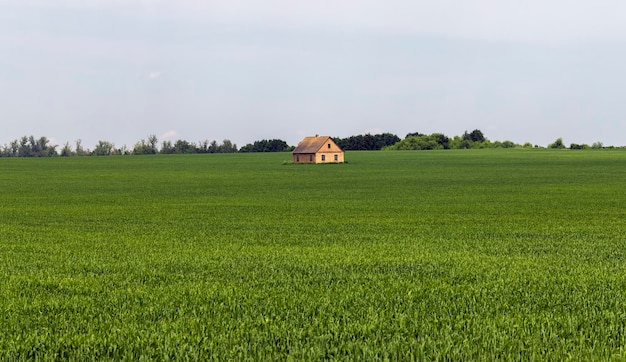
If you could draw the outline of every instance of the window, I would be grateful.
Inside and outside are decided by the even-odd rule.
[[[329,150],[331,148],[331,144],[329,142],[328,147]]]
[[[297,162],[301,161],[299,159],[299,155],[296,155],[296,162]]]
[[[321,155],[321,160],[324,161],[325,161],[325,155]]]
[[[337,162],[338,160],[338,156],[336,153],[334,156],[334,161]]]
[[[313,155],[310,155],[310,162],[313,162]]]

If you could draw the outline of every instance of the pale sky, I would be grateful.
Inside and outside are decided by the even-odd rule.
[[[367,133],[391,132],[403,138],[408,132],[441,133],[452,136],[479,128],[488,139],[545,145],[562,136],[565,144],[602,142],[606,145],[626,146],[626,2],[622,0],[431,0],[327,0],[305,1],[283,0],[205,0],[0,0],[0,146],[25,135],[46,136],[59,145],[79,139],[89,149],[102,139],[129,148],[152,133],[161,140],[230,140],[240,146],[261,139],[281,138],[294,146],[305,135],[320,134],[343,137]]]

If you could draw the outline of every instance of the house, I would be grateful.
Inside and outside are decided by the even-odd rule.
[[[293,163],[344,163],[344,151],[328,136],[321,136],[317,135],[313,137],[305,137],[293,151]]]

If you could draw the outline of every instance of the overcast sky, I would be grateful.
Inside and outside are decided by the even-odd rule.
[[[60,145],[80,139],[85,147],[92,148],[100,139],[131,148],[139,140],[155,133],[160,141],[182,139],[192,141],[229,139],[240,146],[260,139],[281,138],[294,146],[305,135],[320,134],[343,137],[367,133],[391,132],[403,138],[408,132],[458,134],[480,128],[488,139],[545,145],[561,136],[567,144],[602,142],[606,145],[626,146],[626,2],[622,0],[324,0],[306,1],[284,0],[174,0],[0,0],[0,146],[24,135],[45,136]]]

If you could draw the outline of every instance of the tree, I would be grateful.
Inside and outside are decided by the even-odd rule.
[[[170,154],[174,153],[174,148],[171,142],[172,141],[164,140],[162,143],[160,151],[160,153],[165,154]]]
[[[429,150],[444,149],[448,147],[449,142],[449,138],[442,134],[438,133],[435,133],[430,135],[416,134],[408,137],[398,142],[391,146],[385,148],[385,150]]]
[[[152,135],[148,136],[148,143],[150,146],[150,153],[153,154],[157,153],[159,151],[157,147],[157,145],[159,142],[159,141],[156,136],[157,135],[150,134]]]
[[[578,150],[589,149],[590,147],[589,145],[585,144],[577,144],[573,143],[570,145],[570,149],[574,150]]]
[[[555,149],[565,149],[566,147],[563,142],[562,138],[557,138],[554,143],[549,144],[548,147],[548,148]]]
[[[17,140],[13,140],[10,145],[10,149],[12,156],[17,157],[19,154],[19,145]]]
[[[418,132],[412,132],[414,133],[409,133],[404,137],[407,138],[415,136],[425,136],[425,134],[422,134]]]
[[[75,154],[79,156],[84,156],[89,154],[88,150],[86,150],[82,147],[82,143],[81,139],[78,139],[74,142],[76,142],[76,149]]]
[[[198,153],[209,153],[210,151],[210,144],[209,140],[205,139],[205,140],[199,142],[198,145]]]
[[[158,153],[157,145],[158,141],[156,135],[150,135],[147,141],[143,139],[136,143],[133,150],[133,154],[137,155],[146,154],[154,154]]]
[[[41,137],[37,139],[32,135],[28,137],[24,135],[19,141],[15,140],[7,150],[5,153],[12,154],[15,150],[15,156],[20,157],[48,157],[57,156],[56,145],[51,145],[47,137]]]
[[[114,152],[114,144],[110,142],[100,140],[102,141],[98,141],[98,143],[95,147],[93,151],[93,154],[97,156],[103,156],[112,155]]]
[[[131,153],[126,145],[124,145],[118,149],[117,152],[120,155],[130,155]]]
[[[255,141],[253,144],[248,144],[242,147],[238,152],[281,152],[290,151],[292,148],[284,141],[279,139]]]
[[[134,155],[138,155],[151,154],[151,149],[149,145],[146,141],[146,140],[143,139],[138,142],[135,145],[132,152]]]
[[[446,136],[443,134],[439,133],[435,133],[430,136],[433,137],[436,143],[442,147],[444,149],[449,149],[450,147],[449,148],[450,139]]]
[[[32,150],[30,146],[29,145],[29,140],[27,136],[24,136],[20,139],[19,144],[18,155],[21,157],[32,157]]]
[[[75,155],[71,148],[69,144],[69,142],[66,142],[61,150],[60,156],[65,157],[73,156]]]
[[[212,140],[209,146],[208,151],[210,153],[217,153],[219,151],[219,147],[216,141],[214,140]]]
[[[11,142],[10,145],[5,145],[0,151],[0,157],[49,157],[58,156],[56,149],[57,145],[51,145],[50,140],[46,137],[35,138],[32,134],[31,136],[24,136]]]
[[[385,147],[394,145],[396,143],[402,141],[399,137],[390,133],[384,133],[373,135],[370,134],[351,136],[347,138],[333,137],[333,139],[338,146],[344,150],[379,150]]]
[[[196,148],[195,144],[189,142],[184,140],[177,140],[174,145],[174,153],[181,154],[197,153],[197,148]]]
[[[474,130],[468,134],[466,130],[463,136],[463,140],[467,140],[473,142],[484,142],[486,139],[481,130],[476,129]]]
[[[221,153],[232,153],[237,152],[237,148],[236,144],[232,144],[232,143],[229,139],[225,139],[222,144],[218,148],[218,152]]]
[[[37,141],[33,135],[31,135],[28,140],[29,140],[31,156],[36,157],[41,157],[42,153],[44,152],[45,146],[48,142],[46,138],[44,137],[38,140]]]
[[[378,149],[382,149],[383,147],[392,145],[400,141],[401,140],[397,135],[390,133],[384,133],[382,134],[378,134],[374,136],[376,139],[376,148]]]
[[[3,148],[0,156],[3,157],[18,157],[19,155],[19,144],[17,140],[13,140],[9,145],[5,145]]]
[[[472,147],[472,141],[468,139],[462,139],[461,143],[460,141],[459,149],[471,149]]]

